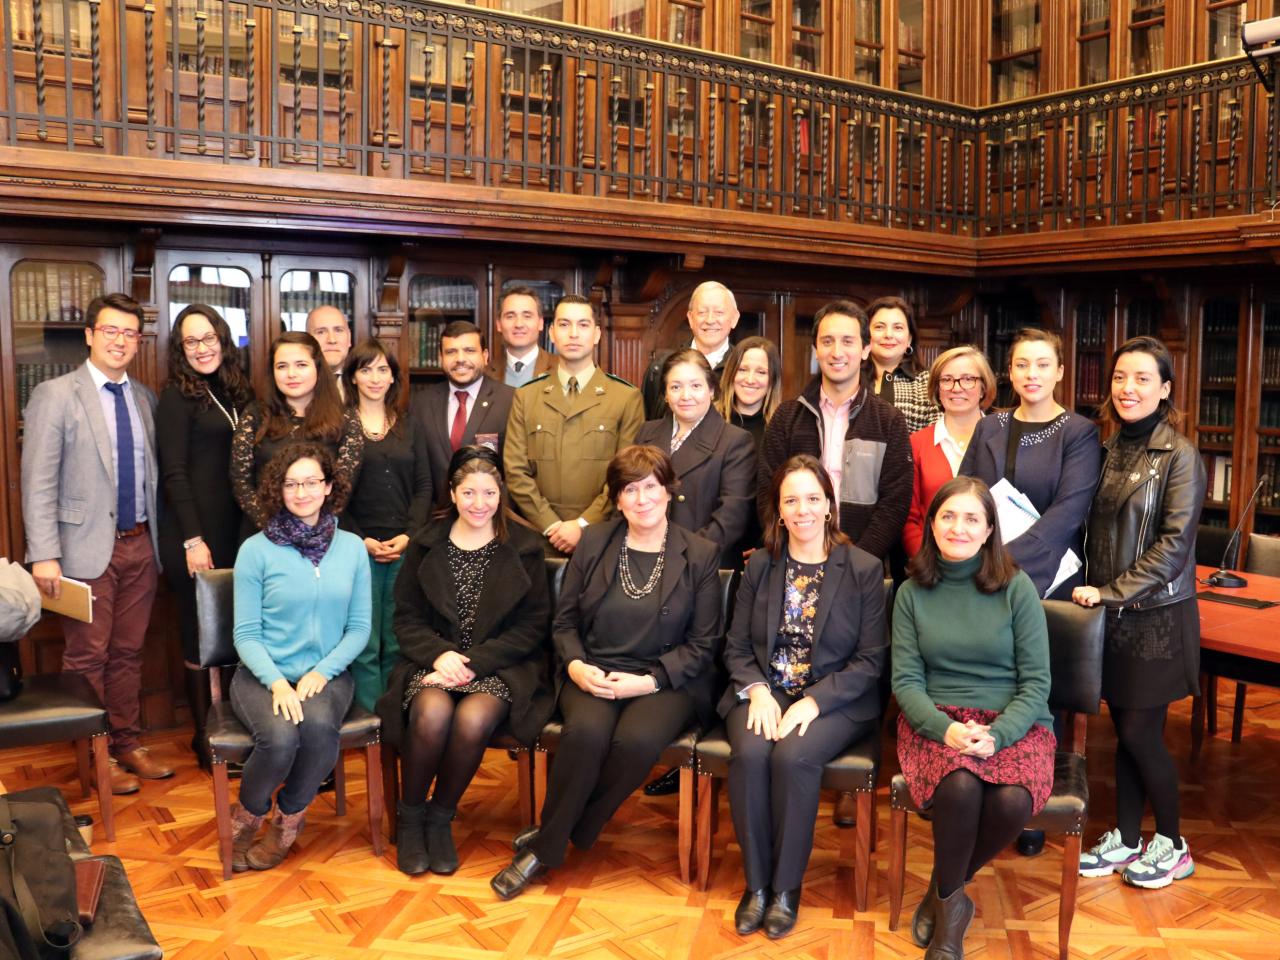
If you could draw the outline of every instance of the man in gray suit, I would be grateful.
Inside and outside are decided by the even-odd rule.
[[[92,624],[65,618],[63,670],[84,675],[106,705],[111,729],[112,789],[117,794],[137,792],[140,777],[158,780],[174,773],[140,746],[140,692],[144,642],[157,583],[158,563],[156,496],[158,471],[154,441],[155,395],[125,372],[138,350],[143,313],[139,304],[121,293],[93,299],[86,311],[88,361],[73,372],[37,385],[25,410],[21,478],[28,561],[39,589],[51,599],[60,596],[63,576],[88,582],[94,596]]]
[[[432,478],[432,490],[437,503],[449,503],[447,468],[454,451],[463,445],[478,444],[490,446],[500,457],[514,390],[501,381],[484,375],[488,354],[482,332],[472,322],[459,320],[447,324],[441,334],[441,363],[447,379],[432,384],[419,393],[412,404],[417,429],[424,430]]]

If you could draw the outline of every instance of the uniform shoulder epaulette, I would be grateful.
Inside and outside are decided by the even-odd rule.
[[[538,383],[546,379],[551,375],[549,371],[544,373],[536,377],[516,388],[518,390]]]
[[[606,373],[605,376],[611,380],[633,389],[636,389],[635,385],[621,377],[610,373]]]

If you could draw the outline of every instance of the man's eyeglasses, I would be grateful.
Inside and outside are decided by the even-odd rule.
[[[138,341],[140,337],[140,331],[132,329],[113,326],[98,326],[94,328],[95,331],[102,334],[107,341],[114,341],[123,336],[125,340],[132,343]]]
[[[313,478],[301,481],[287,480],[283,481],[282,488],[285,493],[294,494],[300,490],[304,491],[308,494],[314,494],[322,490],[325,482],[322,478]]]
[[[183,338],[181,342],[184,349],[188,352],[192,352],[202,345],[207,348],[213,348],[219,343],[219,339],[216,333],[212,332],[201,338],[191,337]]]
[[[957,385],[966,390],[971,389],[979,383],[980,379],[977,375],[963,375],[956,377],[947,375],[939,376],[938,383],[940,388],[944,390],[954,389]]]

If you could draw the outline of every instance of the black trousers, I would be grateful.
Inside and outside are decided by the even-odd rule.
[[[539,834],[530,847],[539,860],[553,868],[563,863],[569,841],[579,848],[589,848],[620,805],[643,783],[664,749],[690,726],[694,715],[693,701],[687,693],[669,688],[652,695],[620,700],[606,700],[587,694],[570,681],[565,682],[558,700],[563,723],[563,733],[551,767]]]
[[[874,731],[876,720],[855,721],[837,713],[822,715],[812,722],[803,738],[796,730],[780,741],[769,741],[747,729],[748,704],[744,702],[730,712],[725,722],[732,749],[728,779],[731,813],[742,854],[747,887],[754,890],[769,887],[776,891],[800,888],[811,852],[823,766],[857,740]],[[797,698],[776,690],[772,694],[784,713]]]

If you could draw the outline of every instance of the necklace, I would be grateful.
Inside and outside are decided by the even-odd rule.
[[[643,587],[637,587],[631,573],[628,547],[625,538],[620,551],[619,575],[624,594],[629,598],[635,600],[641,599],[652,593],[659,582],[665,563],[665,553],[668,539],[664,536],[663,544],[652,572]]]
[[[366,438],[372,441],[377,442],[383,440],[394,425],[394,417],[390,417],[383,413],[383,424],[381,432],[370,430],[365,424],[362,414],[361,419],[362,430]]]
[[[233,406],[230,411],[221,403],[212,389],[206,384],[210,398],[230,424],[234,432],[238,427],[239,419],[239,415]]]

